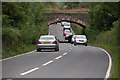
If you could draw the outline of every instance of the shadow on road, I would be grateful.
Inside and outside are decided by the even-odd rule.
[[[69,43],[71,42],[65,41],[59,41],[59,43]]]
[[[59,52],[54,50],[55,49],[43,49],[40,51],[35,51],[38,52]]]

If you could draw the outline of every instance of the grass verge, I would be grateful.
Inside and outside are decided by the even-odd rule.
[[[78,26],[78,25],[73,23],[71,29],[72,27],[73,32],[77,35],[82,34],[82,27]]]
[[[35,44],[31,44],[27,45],[23,45],[15,48],[16,49],[10,50],[12,49],[7,50],[3,50],[2,55],[2,59],[3,59],[14,56],[25,53],[25,52],[29,52],[30,51],[35,50]]]

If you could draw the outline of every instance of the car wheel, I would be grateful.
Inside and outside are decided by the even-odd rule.
[[[68,43],[71,43],[71,41],[72,40],[68,39]]]
[[[87,43],[85,43],[85,46],[87,46]]]
[[[65,39],[66,40],[67,40],[66,36]]]
[[[70,40],[68,40],[68,43],[70,43]]]
[[[40,47],[39,49],[38,47],[37,52],[41,51]]]
[[[74,47],[75,46],[78,44],[74,43]]]
[[[54,49],[56,50],[54,51],[59,51],[59,47],[58,47]]]

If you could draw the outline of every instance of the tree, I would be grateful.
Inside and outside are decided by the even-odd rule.
[[[115,14],[113,14],[111,9],[113,8],[110,9],[110,7],[109,9],[110,5],[106,5],[106,3],[102,3],[104,4],[97,5],[92,9],[90,13],[90,19],[91,17],[90,22],[91,29],[94,29],[99,31],[103,31],[110,30],[112,27],[113,22],[119,19],[117,17]],[[110,3],[113,4],[115,3]]]

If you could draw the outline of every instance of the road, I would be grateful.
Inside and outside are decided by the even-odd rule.
[[[33,51],[23,55],[2,61],[2,71],[3,69],[2,76],[4,78],[105,78],[107,70],[108,70],[109,62],[109,58],[107,54],[99,48],[91,46],[85,46],[79,45],[75,46],[69,43],[60,43],[60,51],[56,52],[52,50],[47,50],[40,52]],[[55,24],[50,26],[50,33],[55,35],[60,38],[59,39],[63,40],[64,39],[62,35],[62,26],[61,28],[60,24]]]

